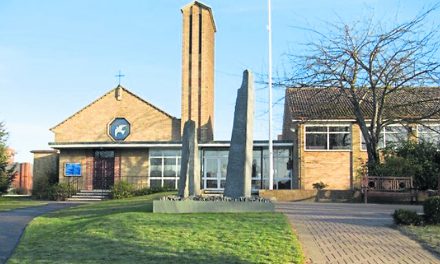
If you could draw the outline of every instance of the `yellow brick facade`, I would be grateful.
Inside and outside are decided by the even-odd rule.
[[[327,189],[342,190],[350,189],[358,185],[359,180],[359,169],[364,165],[367,160],[367,152],[361,150],[361,133],[358,125],[354,124],[350,124],[351,128],[352,144],[351,149],[347,150],[307,150],[305,147],[305,124],[296,125],[295,132],[291,134],[291,137],[297,136],[297,138],[291,138],[298,141],[298,146],[294,148],[297,153],[294,153],[294,176],[298,173],[301,189],[311,190],[313,188],[312,184],[318,182],[322,182],[328,185]],[[295,159],[298,161],[296,166]]]
[[[43,180],[51,175],[58,173],[58,167],[59,157],[57,151],[42,151],[34,150],[36,151],[32,151],[34,157],[33,168],[33,179],[34,183]]]
[[[149,155],[148,149],[129,149],[121,151],[120,178],[121,180],[126,181],[138,187],[148,187],[149,165],[148,161]]]
[[[61,150],[59,156],[59,183],[74,183],[79,185],[80,189],[87,189],[88,180],[91,185],[91,179],[92,175],[91,172],[93,170],[90,163],[88,163],[87,156],[93,155],[91,150],[81,149],[71,149],[67,150]],[[65,177],[65,163],[81,163],[81,177]]]
[[[60,150],[58,171],[59,181],[76,185],[80,189],[93,190],[94,160],[94,155],[96,148],[87,148],[86,143],[116,143],[108,134],[108,125],[116,118],[125,118],[130,124],[130,135],[123,141],[128,143],[142,141],[163,142],[180,141],[180,119],[174,118],[123,88],[119,86],[64,121],[52,129],[55,135],[55,144],[66,143],[74,143],[83,144],[83,148],[65,148]],[[108,148],[114,151],[114,183],[122,180],[133,184],[139,188],[148,187],[148,176],[149,172],[148,157],[148,148]],[[65,177],[65,163],[81,163],[81,177]]]
[[[127,90],[119,87],[112,90],[94,102],[50,130],[55,133],[55,142],[112,142],[113,140],[108,133],[108,126],[115,118],[122,117],[126,119],[131,125],[131,133],[124,141],[128,142],[141,141],[180,141],[180,120],[169,115],[150,104],[146,102]]]
[[[59,181],[65,183],[69,183],[74,185],[78,184],[79,189],[89,190],[93,189],[94,158],[93,160],[94,150],[90,149],[64,149],[60,151],[59,158]],[[139,188],[148,187],[149,178],[148,149],[117,149],[115,150],[114,182],[125,181]],[[65,163],[81,163],[81,177],[65,177]]]

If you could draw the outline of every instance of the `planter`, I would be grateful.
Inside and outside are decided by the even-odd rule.
[[[179,201],[161,200],[153,201],[153,212],[156,213],[226,213],[249,212],[275,212],[274,204],[267,202],[255,202],[247,201],[243,202],[237,201],[201,201],[187,200]]]

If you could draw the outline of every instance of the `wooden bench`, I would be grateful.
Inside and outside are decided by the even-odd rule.
[[[362,179],[362,191],[364,198],[364,202],[367,203],[368,201],[368,195],[375,194],[384,196],[409,197],[411,203],[416,202],[417,194],[415,190],[413,185],[413,181],[412,177],[395,177],[373,176],[364,176]]]

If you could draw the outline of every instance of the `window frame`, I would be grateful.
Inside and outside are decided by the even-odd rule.
[[[434,127],[438,127],[439,132],[440,130],[440,123],[426,123],[428,124],[420,125],[422,124],[417,124],[417,128],[416,126],[417,132],[417,141],[418,143],[422,142],[422,140],[420,136],[420,134],[429,134],[429,132],[425,132],[420,132],[420,128],[423,127],[430,127],[430,128]],[[439,142],[436,144],[440,144],[440,138],[437,141]],[[440,137],[440,134],[437,133],[438,137]],[[429,142],[434,144],[435,146],[435,143],[428,141]],[[433,131],[429,131],[432,133],[434,133]]]
[[[384,127],[382,127],[382,129],[380,133],[382,135],[383,145],[383,146],[378,149],[381,149],[386,148],[387,144],[386,143],[386,134],[395,134],[397,133],[393,133],[387,132],[385,128],[388,127],[401,127],[405,129],[407,133],[407,141],[409,138],[409,133],[405,126],[401,124],[391,124]],[[367,152],[366,144],[365,143],[365,148],[363,148],[364,144],[363,144],[365,141],[363,137],[362,131],[359,128],[360,134],[360,151]],[[368,126],[367,126],[368,128],[370,127]]]
[[[149,165],[148,172],[148,185],[150,189],[151,187],[151,180],[160,180],[161,182],[161,187],[164,187],[164,182],[167,180],[173,180],[175,181],[174,186],[175,189],[178,189],[179,173],[180,175],[181,158],[180,151],[178,150],[172,149],[176,151],[176,155],[165,155],[164,151],[163,153],[162,151],[165,150],[170,150],[168,149],[153,149],[156,151],[160,151],[162,152],[161,155],[150,155],[151,151],[150,149],[149,154],[148,161]],[[174,159],[175,161],[176,162],[172,165],[176,170],[176,175],[171,177],[169,176],[164,176],[165,168],[165,159]],[[161,176],[151,176],[151,160],[154,159],[161,159]]]
[[[324,152],[348,152],[352,151],[353,145],[353,143],[352,124],[307,124],[309,125],[304,125],[303,134],[304,132],[304,151],[311,152],[309,151]],[[330,149],[330,134],[350,134],[351,139],[350,140],[350,144],[349,148],[343,149]],[[307,148],[307,134],[323,134],[325,133],[326,135],[326,148],[324,149],[311,149]],[[307,127],[324,127],[326,128],[326,132],[307,132]],[[330,132],[330,127],[348,127],[350,131],[346,132]]]
[[[201,162],[202,169],[201,178],[201,187],[203,190],[220,191],[225,189],[221,187],[221,182],[224,181],[226,182],[226,172],[223,178],[221,174],[222,169],[221,167],[222,163],[222,159],[226,159],[226,165],[228,161],[229,149],[218,148],[214,149],[204,149],[202,153]],[[206,169],[207,165],[206,163],[208,160],[215,161],[217,170],[214,177],[208,177]],[[216,181],[216,187],[212,188],[213,187],[208,187],[208,181]],[[209,156],[205,152],[211,152]]]

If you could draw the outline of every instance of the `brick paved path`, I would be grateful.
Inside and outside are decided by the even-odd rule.
[[[276,203],[277,210],[286,214],[297,233],[309,263],[404,263],[408,264],[413,263],[421,264],[440,263],[440,258],[425,250],[417,243],[391,227],[393,223],[391,215],[396,208],[407,208],[420,211],[422,210],[420,206],[361,204],[310,203],[280,203]]]

